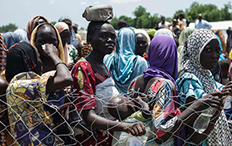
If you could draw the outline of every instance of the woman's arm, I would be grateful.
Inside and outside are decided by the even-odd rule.
[[[208,134],[210,133],[214,126],[214,124],[218,118],[220,112],[222,108],[222,101],[216,97],[221,97],[220,93],[214,93],[205,96],[197,100],[196,101],[194,96],[190,97],[187,98],[186,104],[187,108],[179,115],[177,116],[178,118],[172,130],[159,139],[158,139],[155,141],[159,144],[163,142],[164,141],[168,140],[171,136],[176,134],[180,131],[185,127],[188,129],[188,132],[191,136],[190,140],[196,144],[198,144],[207,137]],[[199,115],[198,112],[206,109],[210,107],[218,109],[211,119],[213,119],[210,123],[208,127],[204,132],[205,133],[200,134],[194,131],[193,126],[193,124],[196,119]],[[187,104],[190,103],[192,104]]]
[[[61,89],[71,84],[72,84],[73,80],[71,75],[67,67],[60,59],[57,55],[57,48],[52,44],[45,44],[45,47],[44,52],[46,55],[46,59],[47,59],[53,62],[54,65],[56,70],[56,73],[54,77],[48,80],[46,87],[46,93],[54,92],[55,91],[59,89]]]
[[[145,134],[146,132],[145,126],[141,123],[130,123],[132,124],[126,123],[115,121],[110,120],[102,117],[96,114],[94,110],[83,110],[82,112],[82,116],[83,116],[85,123],[86,121],[87,126],[96,128],[104,130],[119,131],[121,131],[129,133],[133,135],[134,136],[140,136]]]
[[[192,127],[195,120],[198,116],[200,114],[196,113],[199,112],[210,107],[213,107],[219,109],[217,110],[221,109],[222,105],[222,104],[221,100],[215,97],[211,97],[213,96],[217,96],[219,97],[222,95],[219,93],[212,93],[214,94],[207,95],[197,100],[194,99],[197,99],[193,96],[194,97],[188,97],[185,105],[186,108],[180,114],[172,118],[176,118],[174,126],[170,128],[172,130],[169,130],[169,128],[168,126],[166,130],[163,131],[167,131],[164,136],[157,138],[156,141],[159,145],[160,144],[166,141],[179,132],[185,127],[187,127],[189,133],[190,131],[195,132],[194,135],[191,135],[191,140],[196,143],[198,143],[205,139],[207,134],[212,130],[213,126],[213,124],[211,124],[209,125],[207,130],[199,138],[199,134],[194,131]],[[170,100],[167,98],[173,98],[171,97],[166,96],[162,98],[163,100],[168,102]],[[160,91],[158,92],[165,93],[170,92],[168,91],[170,90],[166,91]],[[161,90],[165,90],[165,88],[160,88]],[[161,98],[160,97],[156,97],[156,99],[160,99]],[[165,107],[161,108],[164,110]],[[162,126],[167,126],[165,125],[159,125]],[[216,121],[211,121],[212,123]],[[175,119],[171,119],[169,120],[173,120]],[[190,93],[194,93],[194,90],[193,92]],[[192,86],[191,89],[193,88],[194,89]],[[166,103],[163,104],[166,105]],[[159,111],[159,109],[156,110]],[[168,119],[167,123],[169,121]]]

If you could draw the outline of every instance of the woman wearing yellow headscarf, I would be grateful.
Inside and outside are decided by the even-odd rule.
[[[65,61],[63,47],[61,39],[58,31],[52,24],[48,23],[43,23],[39,25],[33,30],[33,31],[31,35],[31,38],[30,43],[37,48],[41,56],[41,52],[43,52],[39,49],[43,49],[42,48],[45,43],[54,44],[57,48],[58,50],[57,55],[64,63]],[[44,38],[43,38],[39,40],[38,39],[40,38],[37,38],[37,33],[39,29],[39,28],[43,28],[46,25],[50,25],[54,30],[56,34],[56,38],[52,38],[52,36],[50,35],[44,35]],[[46,33],[46,31],[44,28],[44,33]]]

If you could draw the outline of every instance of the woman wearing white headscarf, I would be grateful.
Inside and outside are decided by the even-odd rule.
[[[230,93],[231,86],[223,86],[215,81],[209,69],[213,68],[216,64],[219,58],[220,49],[218,40],[215,34],[209,30],[201,29],[193,32],[189,37],[187,44],[184,48],[183,64],[184,68],[184,73],[176,82],[178,89],[179,94],[184,95],[180,97],[180,101],[183,111],[185,106],[192,101],[201,99],[203,102],[201,103],[206,105],[206,108],[196,112],[203,113],[210,110],[215,110],[215,112],[210,119],[210,123],[207,125],[205,130],[201,133],[194,129],[193,130],[193,125],[189,125],[188,131],[188,135],[190,138],[197,135],[200,139],[194,139],[193,142],[198,144],[200,143],[205,146],[206,145],[231,145],[231,137],[228,124],[224,113],[222,109],[222,99],[226,94]],[[204,124],[205,122],[199,123]]]

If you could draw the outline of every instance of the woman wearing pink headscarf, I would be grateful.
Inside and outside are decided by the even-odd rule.
[[[55,24],[55,26],[57,29],[60,35],[62,42],[64,51],[65,61],[65,62],[68,66],[70,70],[74,64],[77,60],[76,60],[78,53],[77,49],[72,45],[70,44],[68,45],[67,43],[69,36],[70,33],[69,28],[67,24],[63,22],[59,22]]]

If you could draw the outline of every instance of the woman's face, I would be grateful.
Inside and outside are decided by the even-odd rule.
[[[210,41],[205,47],[201,53],[200,58],[200,62],[202,66],[206,69],[213,69],[216,65],[218,61],[220,53],[220,47],[219,43],[217,39],[214,39]]]
[[[103,54],[110,54],[113,50],[115,46],[116,42],[116,36],[115,31],[112,25],[107,23],[104,23],[100,28],[99,32],[97,29],[96,31],[92,37],[90,41],[91,45],[93,49],[93,51],[97,51]]]
[[[147,40],[145,36],[144,35],[139,33],[139,34],[136,35],[136,49],[135,54],[138,55],[143,56],[144,52],[145,53],[148,46]]]
[[[44,25],[40,27],[37,31],[35,43],[36,43],[36,47],[41,56],[43,56],[42,45],[47,44],[45,43],[52,44],[57,47],[58,47],[58,39],[55,31],[53,27],[52,29],[52,26],[48,25]]]
[[[62,43],[64,47],[67,42],[69,38],[70,33],[68,29],[65,30],[60,33],[60,35],[62,42]]]

